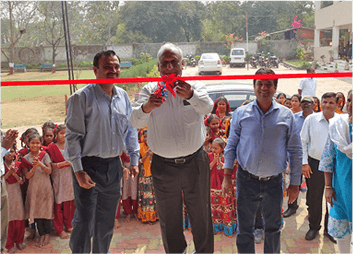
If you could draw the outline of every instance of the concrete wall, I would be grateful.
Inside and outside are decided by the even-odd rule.
[[[319,61],[317,62],[321,65],[323,63],[321,57],[323,55],[325,55],[325,63],[328,63],[330,58],[329,50],[332,50],[332,47],[326,46],[328,47],[315,47],[314,50],[314,60]]]
[[[329,29],[333,27],[333,22],[335,26],[343,26],[348,24],[352,24],[352,2],[350,1],[342,1],[337,3],[321,9],[315,11],[315,23],[316,29]]]

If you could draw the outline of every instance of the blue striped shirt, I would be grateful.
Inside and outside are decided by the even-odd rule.
[[[114,86],[112,99],[106,94],[99,84],[90,84],[71,95],[67,103],[68,112],[66,120],[65,150],[64,155],[66,160],[72,164],[74,172],[82,170],[81,158],[87,156],[94,156],[102,158],[110,158],[117,157],[126,148],[127,152],[131,160],[131,165],[138,165],[139,153],[138,135],[136,130],[130,124],[130,117],[132,109],[127,93],[122,89]]]

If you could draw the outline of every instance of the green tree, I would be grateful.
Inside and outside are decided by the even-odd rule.
[[[127,30],[125,24],[121,23],[122,24],[119,24],[117,28],[116,33],[111,39],[112,43],[119,44],[131,44],[135,42],[137,43],[141,43],[145,42],[147,43],[152,42],[152,39],[142,34],[142,32],[138,30],[135,31]]]
[[[207,20],[212,22],[213,26],[216,30],[215,33],[219,29],[223,35],[226,34],[233,34],[233,33],[237,36],[244,35],[245,31],[245,13],[242,9],[239,1],[217,1],[215,2],[211,2],[206,5],[207,14],[206,15]]]
[[[6,43],[4,44],[9,47],[7,52],[2,48],[1,50],[4,56],[8,59],[9,63],[14,63],[15,53],[15,48],[21,38],[25,38],[26,30],[29,24],[34,20],[37,10],[38,6],[38,2],[9,1],[1,1],[1,20],[4,20],[6,25],[8,25],[7,29],[2,30],[1,35],[1,40]]]
[[[119,1],[111,1],[93,1],[83,2],[83,7],[86,12],[84,21],[86,24],[86,28],[84,31],[85,34],[81,34],[81,41],[85,43],[103,43],[110,44],[110,40],[112,36],[114,36],[120,19],[118,9],[119,11]]]
[[[202,3],[194,2],[161,1],[147,1],[145,2],[125,2],[120,11],[121,19],[125,22],[127,31],[141,31],[143,35],[151,38],[153,42],[157,42],[170,41],[174,42],[186,40],[190,41],[199,39],[201,35],[201,17],[198,10],[203,8]]]

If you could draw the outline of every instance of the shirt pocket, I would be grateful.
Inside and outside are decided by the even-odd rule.
[[[200,116],[191,105],[183,105],[183,110],[182,108],[184,121],[187,125],[192,125],[197,124],[200,120]]]
[[[121,113],[116,110],[115,111],[114,117],[117,124],[117,125],[118,130],[123,137],[126,133],[127,133],[129,125],[129,121],[128,117],[124,114]]]

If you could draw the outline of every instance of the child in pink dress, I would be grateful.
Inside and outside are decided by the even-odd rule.
[[[28,140],[30,152],[22,158],[21,166],[22,166],[24,174],[29,181],[25,204],[25,218],[29,218],[30,223],[36,222],[40,238],[37,244],[38,247],[48,244],[50,239],[50,234],[52,231],[50,219],[51,221],[54,217],[54,199],[53,190],[50,179],[51,169],[51,161],[49,155],[41,149],[42,140],[39,134],[37,133],[30,136]]]

